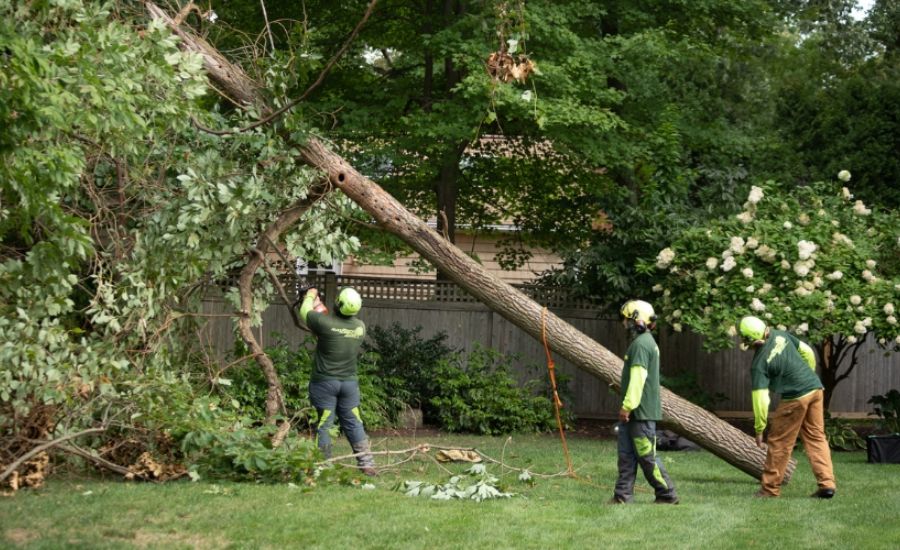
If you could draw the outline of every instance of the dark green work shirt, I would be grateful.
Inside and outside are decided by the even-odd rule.
[[[817,389],[824,388],[816,374],[804,360],[798,350],[800,341],[792,334],[778,330],[771,330],[768,338],[764,344],[756,350],[751,367],[751,381],[753,390],[768,389],[781,395],[783,399],[795,399]]]
[[[317,338],[317,343],[315,355],[315,366],[311,377],[311,381],[336,380],[352,380],[357,378],[357,357],[366,332],[365,324],[356,317],[346,318],[335,315],[310,311],[307,315],[306,324]]]
[[[640,400],[640,404],[631,412],[631,418],[638,420],[647,420],[658,421],[662,419],[660,392],[659,370],[660,366],[658,346],[650,332],[645,332],[635,338],[629,346],[625,354],[620,389],[620,396],[623,400],[631,380],[631,368],[636,365],[646,369],[647,374]]]

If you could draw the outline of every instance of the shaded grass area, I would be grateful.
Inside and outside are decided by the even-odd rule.
[[[407,497],[391,488],[403,480],[445,482],[449,475],[429,459],[415,460],[375,479],[371,490],[358,485],[329,485],[313,488],[204,481],[143,484],[85,478],[53,479],[45,489],[0,499],[0,547],[45,548],[453,548],[457,547],[524,548],[632,548],[653,546],[671,548],[895,548],[900,540],[900,465],[870,465],[863,452],[834,454],[838,494],[831,502],[808,498],[816,486],[804,455],[798,452],[799,468],[780,499],[755,500],[756,481],[706,452],[661,453],[682,497],[681,506],[655,506],[649,486],[641,479],[636,505],[608,506],[615,477],[615,443],[607,440],[575,439],[568,443],[579,478],[536,478],[533,486],[517,481],[518,473],[492,463],[487,467],[516,498],[485,501],[442,501]],[[566,466],[558,440],[550,436],[516,436],[511,439],[430,434],[425,438],[375,438],[375,450],[400,449],[427,442],[436,445],[474,447],[510,465],[541,473],[562,473]],[[468,465],[450,465],[451,471],[462,472]]]

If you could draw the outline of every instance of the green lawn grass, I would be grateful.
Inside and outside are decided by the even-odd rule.
[[[570,439],[569,445],[579,478],[537,478],[533,487],[518,481],[516,472],[505,472],[496,464],[488,467],[516,497],[482,502],[433,500],[408,497],[391,489],[402,480],[445,481],[449,476],[428,459],[410,462],[373,480],[374,489],[343,485],[327,485],[308,490],[300,487],[204,481],[157,484],[65,477],[53,478],[46,488],[0,499],[0,547],[47,548],[461,548],[748,548],[899,548],[900,536],[900,465],[870,465],[863,452],[834,454],[838,493],[830,502],[807,497],[816,487],[804,455],[798,451],[799,468],[780,499],[754,499],[757,481],[706,452],[661,453],[683,499],[680,506],[654,506],[648,484],[641,478],[635,505],[608,506],[615,477],[615,442],[595,439]],[[551,436],[516,436],[511,438],[433,436],[416,438],[373,438],[376,450],[401,449],[420,444],[472,446],[511,465],[542,473],[557,473],[566,470],[559,442]]]

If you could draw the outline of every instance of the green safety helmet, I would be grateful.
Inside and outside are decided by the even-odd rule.
[[[752,342],[764,340],[767,327],[764,321],[754,316],[746,316],[741,319],[739,326],[739,331],[742,337],[747,340]]]
[[[349,317],[355,315],[360,311],[362,304],[362,299],[360,295],[354,288],[346,287],[339,292],[335,303],[336,309],[343,315]]]
[[[629,300],[621,307],[620,312],[623,318],[633,321],[635,326],[645,331],[650,325],[656,321],[656,316],[653,307],[647,302],[640,300]]]

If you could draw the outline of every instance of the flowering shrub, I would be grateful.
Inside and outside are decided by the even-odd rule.
[[[871,334],[883,348],[900,350],[900,328],[896,314],[900,303],[900,216],[894,211],[885,212],[856,201],[848,188],[822,183],[790,190],[771,182],[752,187],[742,212],[728,219],[712,219],[707,226],[690,229],[657,256],[654,266],[646,263],[640,267],[665,275],[655,289],[663,319],[677,330],[686,325],[705,336],[708,350],[733,346],[737,319],[749,313],[763,318],[770,326],[790,331],[818,347],[825,368],[838,369],[837,358],[851,356],[847,372],[855,366],[855,354],[837,355],[834,351],[853,350]],[[849,182],[850,173],[842,170],[837,178]]]

